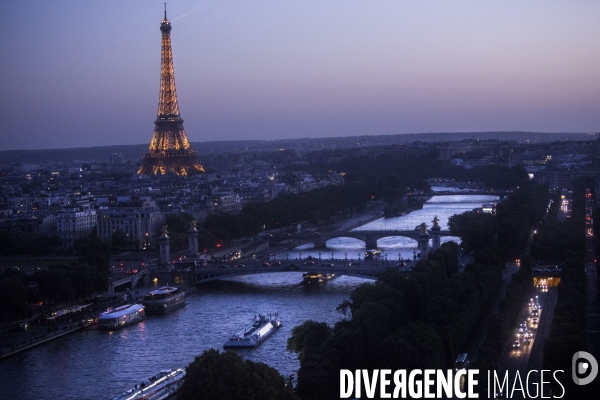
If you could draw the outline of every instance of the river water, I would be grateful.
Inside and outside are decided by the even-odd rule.
[[[447,221],[452,215],[459,214],[482,206],[482,204],[498,201],[498,196],[468,195],[448,195],[444,196],[434,196],[424,204],[423,208],[403,216],[391,218],[381,218],[356,228],[355,230],[412,230],[423,222],[431,228],[433,217],[437,216],[442,230],[448,230]],[[305,258],[309,256],[324,259],[332,258],[353,260],[364,257],[366,249],[362,240],[346,237],[331,239],[327,242],[327,249],[314,249],[312,243],[307,243],[292,250],[280,254],[278,258],[283,259]],[[379,239],[378,246],[384,259],[392,260],[405,259],[412,259],[417,248],[417,242],[410,238],[398,236]],[[459,238],[442,236],[441,243],[453,240],[459,242]],[[441,190],[447,190],[450,188],[437,188]]]
[[[151,317],[140,323],[112,333],[90,329],[74,333],[0,362],[0,399],[110,399],[162,369],[184,367],[205,349],[221,348],[228,336],[248,324],[254,315],[260,313],[279,312],[283,322],[282,328],[256,349],[238,351],[241,355],[251,360],[264,362],[276,368],[285,376],[295,373],[299,366],[296,356],[286,350],[286,343],[292,328],[309,319],[332,324],[345,317],[335,310],[356,286],[369,281],[359,278],[341,276],[316,288],[307,288],[300,284],[303,272],[288,272],[245,276],[201,284],[197,292],[187,296],[189,305],[166,316]],[[356,229],[412,229],[423,221],[431,226],[431,221],[436,214],[443,229],[447,229],[447,220],[451,215],[475,208],[498,199],[493,196],[476,196],[454,195],[434,197],[426,203],[423,209],[401,217],[376,220]],[[321,251],[321,257],[356,258],[364,254],[364,243],[349,237],[329,240],[327,249]],[[412,258],[416,242],[405,237],[382,238],[377,245],[389,259]],[[318,257],[319,253],[308,244],[279,255],[280,259],[311,256]]]

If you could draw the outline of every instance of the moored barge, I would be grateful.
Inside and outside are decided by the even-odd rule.
[[[143,320],[146,318],[145,309],[143,305],[137,304],[127,304],[107,311],[101,314],[98,318],[98,329],[103,330],[110,330],[119,329],[134,324]]]
[[[153,315],[164,314],[182,307],[187,304],[185,300],[185,293],[182,289],[168,286],[164,286],[156,290],[151,291],[144,297],[142,302],[146,309],[146,313],[149,315]]]

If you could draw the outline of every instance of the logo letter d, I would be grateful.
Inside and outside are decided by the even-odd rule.
[[[586,385],[590,383],[594,380],[598,373],[598,364],[596,360],[593,355],[584,351],[580,351],[575,353],[572,359],[572,377],[575,384],[580,385]],[[591,367],[591,369],[588,376],[584,378],[579,378],[578,375],[582,375],[586,373]],[[586,360],[584,361],[577,362],[581,359]]]

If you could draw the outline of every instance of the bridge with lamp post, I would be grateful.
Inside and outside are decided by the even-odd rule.
[[[229,277],[245,275],[297,271],[335,275],[344,275],[361,277],[369,279],[376,279],[382,271],[389,267],[399,268],[402,272],[409,272],[411,267],[402,262],[399,257],[398,263],[387,260],[387,253],[384,259],[380,258],[367,261],[348,261],[346,254],[346,260],[309,260],[302,263],[302,257],[298,260],[299,266],[293,263],[280,261],[271,263],[255,260],[249,264],[242,265],[212,264],[207,264],[203,262],[192,262],[196,258],[200,259],[198,252],[198,234],[194,221],[188,233],[189,241],[189,255],[187,259],[191,266],[184,269],[174,268],[170,260],[168,231],[165,225],[159,239],[160,257],[158,264],[159,269],[150,275],[160,281],[198,283]],[[440,247],[440,236],[451,236],[450,231],[442,231],[435,216],[430,230],[424,222],[414,230],[365,230],[330,232],[324,234],[316,233],[281,235],[271,237],[270,241],[299,240],[314,243],[317,248],[325,246],[327,240],[338,237],[351,237],[364,241],[367,247],[376,248],[378,239],[393,236],[402,236],[412,238],[418,242],[418,250],[420,254],[425,254]],[[432,243],[430,248],[430,238]]]
[[[329,274],[337,276],[343,275],[352,276],[376,280],[380,273],[388,267],[398,268],[402,271],[410,272],[406,267],[398,267],[397,262],[388,262],[384,260],[368,261],[357,262],[353,261],[349,262],[337,260],[322,262],[317,262],[318,260],[304,262],[297,265],[293,262],[280,263],[283,265],[276,265],[263,263],[256,265],[244,265],[243,267],[207,266],[195,270],[196,279],[196,283],[200,283],[227,277],[269,273],[296,272],[307,272],[321,274]]]
[[[435,196],[458,195],[486,195],[504,197],[509,195],[513,193],[513,191],[505,190],[470,190],[456,191],[448,190],[446,191],[440,191],[418,192],[412,192],[405,194],[409,197],[431,197]]]
[[[326,248],[326,242],[331,239],[343,237],[355,238],[364,241],[367,248],[376,248],[378,239],[389,237],[395,237],[399,236],[406,237],[419,241],[423,233],[420,228],[413,230],[365,230],[339,231],[324,233],[302,233],[275,235],[270,237],[270,242],[274,244],[287,240],[296,240],[308,242],[312,242],[315,248]],[[432,238],[444,236],[454,236],[447,230],[436,230],[432,229],[426,232],[429,236],[428,238]]]

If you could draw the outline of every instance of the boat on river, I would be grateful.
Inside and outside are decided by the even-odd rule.
[[[278,312],[274,314],[260,314],[254,317],[253,322],[240,331],[232,335],[225,343],[223,348],[253,348],[257,346],[277,330],[282,324],[278,316]]]
[[[334,278],[336,275],[332,273],[319,273],[309,272],[303,274],[303,279],[302,283],[306,285],[323,283]]]
[[[381,251],[377,249],[370,249],[372,250],[367,250],[365,254],[365,260],[375,260],[379,259],[381,255]]]
[[[145,308],[143,305],[137,304],[127,304],[114,309],[110,309],[102,314],[98,317],[98,329],[103,330],[110,330],[119,329],[136,323],[146,319]]]
[[[182,289],[168,286],[165,286],[149,292],[143,299],[142,303],[146,308],[146,313],[149,315],[155,315],[164,314],[182,307],[186,305],[185,297],[185,293]]]
[[[180,368],[175,370],[164,370],[137,385],[132,389],[121,394],[112,400],[161,400],[171,398],[181,386],[186,373],[183,369]]]

